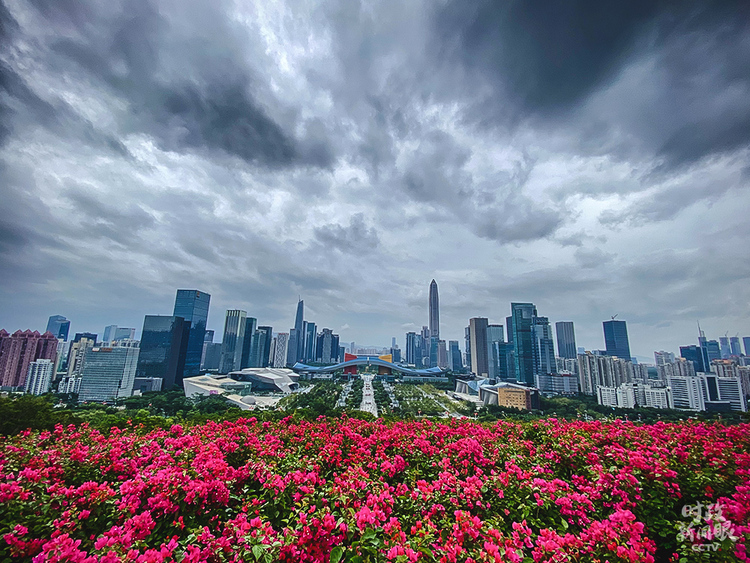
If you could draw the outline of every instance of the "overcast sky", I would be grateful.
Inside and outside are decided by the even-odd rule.
[[[212,294],[209,327],[221,333],[226,308],[240,308],[281,332],[292,327],[298,294],[306,301],[306,319],[339,332],[342,341],[382,345],[426,324],[429,282],[435,277],[440,289],[441,337],[461,340],[469,318],[481,315],[503,325],[512,301],[532,301],[550,321],[574,320],[579,346],[603,348],[602,321],[615,314],[628,322],[632,353],[646,357],[696,341],[698,320],[710,336],[750,334],[750,14],[748,2],[631,1],[347,0],[307,1],[147,0],[0,0],[0,328],[44,330],[48,315],[61,314],[72,320],[72,330],[101,332],[107,323],[141,328],[144,314],[171,314],[176,288],[196,288]]]

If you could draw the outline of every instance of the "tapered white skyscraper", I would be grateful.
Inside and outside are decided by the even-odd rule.
[[[429,294],[429,329],[431,337],[435,337],[439,339],[440,335],[439,328],[439,306],[438,289],[436,281],[433,279],[430,285]]]

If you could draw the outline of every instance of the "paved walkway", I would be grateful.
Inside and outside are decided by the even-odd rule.
[[[375,400],[372,382],[373,382],[374,376],[369,374],[363,374],[362,379],[364,384],[363,389],[363,397],[360,410],[369,412],[378,418],[378,409]]]

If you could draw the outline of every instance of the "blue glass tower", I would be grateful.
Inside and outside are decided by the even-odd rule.
[[[615,319],[603,322],[605,340],[606,352],[608,356],[615,356],[621,359],[627,360],[631,360],[631,356],[628,337],[626,321],[620,321]]]
[[[210,294],[192,289],[177,289],[173,316],[182,317],[186,323],[190,323],[189,334],[185,356],[183,374],[178,378],[181,382],[182,378],[200,374],[200,366],[210,300]]]
[[[530,386],[534,386],[534,352],[532,328],[537,312],[534,303],[511,303],[511,320],[515,375],[519,382]]]
[[[166,316],[146,315],[144,321],[136,371],[137,377],[143,377],[148,378],[155,377],[163,379],[162,390],[168,390],[175,386],[181,386],[190,326],[181,316]]]
[[[54,315],[49,317],[46,331],[52,333],[57,338],[61,338],[65,341],[67,341],[70,327],[70,321],[66,319],[66,317],[59,315]]]

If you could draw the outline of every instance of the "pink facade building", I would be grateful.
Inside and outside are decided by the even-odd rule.
[[[39,331],[19,330],[10,335],[5,329],[0,329],[0,386],[17,388],[25,385],[30,363],[39,359],[48,359],[55,363],[58,343],[57,339],[50,331],[40,335]]]

